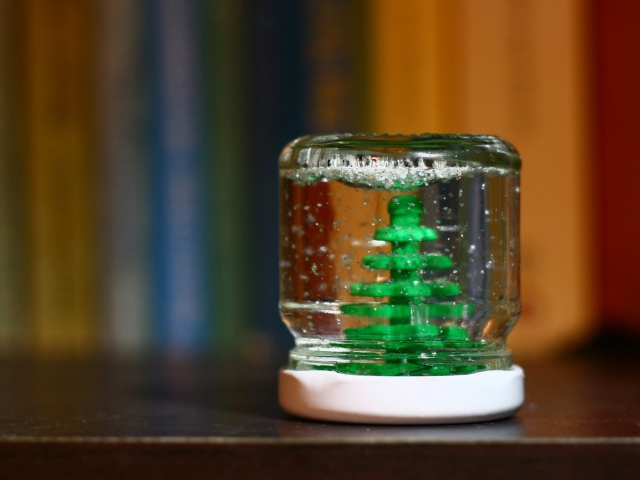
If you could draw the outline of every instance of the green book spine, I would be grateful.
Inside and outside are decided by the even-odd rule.
[[[23,278],[24,264],[22,210],[22,183],[19,134],[21,134],[20,121],[18,62],[15,45],[18,33],[16,28],[20,15],[17,2],[2,1],[0,5],[0,355],[18,353],[24,350],[26,337],[24,317],[24,283]]]
[[[249,231],[247,179],[249,173],[246,145],[247,128],[246,121],[246,85],[245,30],[247,25],[243,3],[235,0],[219,0],[206,2],[207,22],[209,26],[206,30],[207,86],[206,91],[210,92],[208,111],[209,153],[207,162],[210,174],[209,213],[208,218],[210,247],[212,251],[212,308],[214,349],[223,354],[238,352],[242,338],[246,338],[249,322],[249,301],[247,297],[249,278]]]

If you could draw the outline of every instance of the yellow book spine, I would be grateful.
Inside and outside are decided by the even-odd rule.
[[[369,66],[371,82],[371,96],[372,126],[374,132],[394,134],[445,133],[448,125],[451,85],[457,78],[450,75],[447,46],[455,40],[450,34],[456,23],[453,18],[454,5],[440,0],[406,0],[402,1],[372,0],[370,4],[369,21],[370,52]]]
[[[32,338],[36,353],[43,355],[74,355],[87,353],[94,347],[97,333],[96,290],[97,269],[95,228],[96,214],[92,144],[92,88],[93,3],[82,0],[25,0],[26,129],[27,153],[26,163],[29,257],[29,298]]]

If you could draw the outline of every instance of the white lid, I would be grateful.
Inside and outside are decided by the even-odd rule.
[[[493,420],[510,416],[522,406],[524,399],[523,370],[517,365],[508,370],[490,370],[465,375],[397,377],[350,375],[327,371],[299,371],[284,369],[280,371],[279,397],[282,408],[290,414],[310,419],[356,423],[401,424],[427,424],[462,423]]]

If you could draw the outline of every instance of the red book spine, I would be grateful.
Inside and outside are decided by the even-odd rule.
[[[634,0],[618,1],[596,0],[595,30],[597,65],[597,118],[598,164],[601,200],[601,260],[603,296],[603,315],[607,326],[640,332],[640,309],[636,306],[640,287],[640,151],[635,142],[640,130],[640,14],[640,3]]]

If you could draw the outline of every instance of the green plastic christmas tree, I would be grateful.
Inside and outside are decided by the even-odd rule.
[[[484,367],[470,362],[452,361],[453,355],[446,352],[450,349],[473,348],[482,343],[470,341],[467,330],[446,320],[459,320],[471,313],[472,308],[470,304],[455,300],[461,293],[460,285],[441,279],[425,281],[422,274],[423,270],[445,270],[453,267],[452,260],[446,255],[421,253],[421,242],[438,240],[434,229],[421,225],[423,206],[419,198],[411,195],[400,195],[391,199],[388,206],[391,221],[390,226],[377,229],[374,239],[392,243],[392,253],[365,256],[361,262],[367,268],[391,270],[390,280],[382,283],[356,283],[351,286],[351,295],[378,298],[385,297],[389,300],[384,303],[362,303],[342,305],[341,312],[347,315],[377,319],[373,324],[362,327],[344,329],[345,337],[353,343],[353,348],[362,352],[369,350],[385,350],[382,359],[378,354],[375,361],[368,360],[366,354],[353,354],[351,361],[335,364],[336,372],[370,375],[444,375],[469,373]],[[426,358],[420,353],[430,349],[439,349]]]

